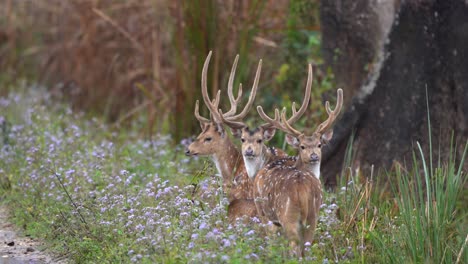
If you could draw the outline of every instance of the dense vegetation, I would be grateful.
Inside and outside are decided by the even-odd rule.
[[[250,87],[258,60],[263,59],[264,65],[260,82],[260,96],[258,102],[268,106],[301,97],[307,74],[307,62],[313,62],[315,81],[325,89],[330,88],[331,73],[324,67],[320,54],[320,29],[318,25],[318,3],[301,0],[287,1],[256,0],[228,1],[186,1],[132,0],[126,1],[58,0],[19,1],[7,0],[0,3],[0,77],[5,80],[13,81],[22,76],[48,83],[47,89],[53,93],[61,93],[74,109],[79,109],[99,115],[116,126],[124,126],[133,120],[143,118],[147,121],[139,129],[148,136],[158,132],[172,134],[177,141],[198,131],[198,125],[191,120],[196,98],[201,98],[199,86],[202,65],[210,49],[214,54],[209,75],[210,90],[225,89],[230,68],[237,53],[240,57],[235,82],[235,88],[241,81],[245,88]],[[316,107],[310,116],[310,120],[315,120],[321,111]],[[312,106],[321,106],[319,97]],[[322,94],[314,89],[315,95]]]
[[[212,165],[204,159],[191,160],[183,155],[185,140],[174,148],[169,145],[170,136],[159,135],[152,141],[141,140],[133,130],[117,132],[96,119],[89,119],[65,105],[58,105],[42,88],[26,89],[17,85],[15,91],[0,99],[2,148],[0,154],[1,198],[12,209],[13,219],[18,225],[25,228],[27,234],[47,240],[55,251],[77,262],[231,262],[297,262],[288,256],[287,244],[282,236],[268,236],[257,219],[253,219],[247,223],[240,222],[234,226],[227,223],[226,214],[227,201],[222,192]],[[460,199],[466,177],[452,157],[448,160],[426,159],[415,152],[415,170],[410,172],[399,166],[387,174],[394,180],[387,188],[373,181],[373,176],[364,180],[357,171],[345,170],[341,186],[334,192],[326,192],[315,242],[307,247],[306,259],[319,263],[337,262],[350,263],[412,262],[461,263],[468,261],[466,246],[467,226],[467,211]],[[350,149],[348,159],[353,159]]]
[[[271,110],[275,106],[290,107],[293,101],[301,101],[308,61],[315,65],[311,104],[299,126],[312,129],[324,117],[323,102],[335,90],[333,73],[324,64],[321,52],[321,34],[318,22],[318,1],[295,0],[270,2],[266,0],[246,1],[181,1],[134,0],[130,1],[54,0],[21,1],[7,0],[0,4],[0,180],[0,202],[11,209],[12,220],[30,236],[44,239],[51,250],[77,263],[199,263],[203,262],[216,263],[295,263],[300,261],[289,256],[287,243],[282,235],[268,235],[257,218],[232,224],[227,223],[225,198],[213,164],[208,159],[185,157],[184,150],[199,129],[193,115],[194,101],[201,98],[199,90],[201,66],[209,49],[215,50],[209,73],[210,90],[224,89],[234,55],[241,54],[235,87],[241,82],[249,88],[256,62],[263,57],[263,70],[256,102]],[[362,171],[354,160],[353,139],[349,140],[338,187],[326,191],[314,243],[307,246],[305,261],[315,263],[468,263],[468,207],[467,172],[462,170],[466,156],[455,155],[456,144],[452,141],[450,153],[438,153],[439,146],[415,143],[412,165],[395,162],[391,170]],[[271,144],[284,147],[284,134],[278,132]],[[458,142],[461,147],[467,152],[467,142]]]

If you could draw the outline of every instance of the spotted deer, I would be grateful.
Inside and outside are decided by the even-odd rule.
[[[230,127],[233,135],[241,140],[241,151],[246,169],[252,185],[255,176],[260,169],[274,160],[280,159],[286,164],[293,165],[297,157],[290,157],[282,150],[266,146],[265,142],[269,141],[275,134],[276,128],[269,123],[264,124],[252,130],[241,120],[236,120],[232,119],[228,120],[224,119],[220,109],[220,114],[223,119],[223,123]],[[235,217],[244,215],[253,216],[257,216],[257,210],[253,199],[238,199],[231,202],[228,208],[228,214],[232,223],[235,219]],[[312,68],[309,64],[309,73],[303,102],[300,109],[294,117],[287,121],[291,123],[300,118],[307,108],[310,99],[310,95],[312,80]],[[295,103],[293,103],[293,112],[296,112]]]
[[[216,97],[212,100],[209,98],[207,85],[207,71],[212,53],[211,50],[205,61],[202,72],[201,84],[203,101],[209,110],[210,114],[210,119],[201,116],[199,112],[199,100],[196,101],[194,114],[200,124],[202,131],[193,143],[189,145],[186,151],[186,155],[191,156],[211,156],[212,159],[222,179],[223,190],[231,204],[228,207],[228,216],[231,221],[241,215],[254,216],[256,212],[255,206],[253,202],[252,184],[249,180],[243,160],[240,152],[230,139],[227,134],[224,127],[223,120],[227,121],[234,120],[241,120],[246,116],[252,105],[256,95],[262,64],[260,59],[257,69],[251,93],[247,103],[241,112],[236,115],[237,107],[242,95],[242,84],[238,90],[238,96],[235,98],[233,94],[233,85],[235,72],[238,60],[237,55],[232,67],[228,83],[228,96],[231,107],[224,115],[219,109],[220,95],[220,91],[218,91]]]
[[[275,109],[275,119],[268,117],[264,112],[261,106],[256,107],[260,117],[274,127],[285,132],[287,143],[298,150],[297,160],[293,166],[285,164],[284,160],[276,160],[268,164],[257,173],[254,182],[254,195],[258,213],[264,222],[269,221],[282,227],[290,243],[291,248],[299,257],[303,256],[304,243],[312,242],[322,200],[322,193],[320,177],[321,147],[332,138],[333,132],[332,127],[341,109],[343,100],[343,90],[337,89],[337,103],[335,110],[331,110],[328,100],[325,105],[328,115],[328,119],[319,125],[313,134],[308,136],[292,127],[293,121],[297,121],[297,113],[293,107],[293,115],[290,119],[286,119],[286,108],[282,110],[280,115],[279,109]]]
[[[282,159],[285,163],[293,165],[296,159],[295,157],[290,157],[282,150],[266,146],[265,142],[269,141],[274,135],[276,130],[275,126],[268,122],[254,129],[250,129],[242,120],[227,120],[223,119],[223,122],[230,127],[233,135],[241,140],[241,150],[244,162],[249,178],[253,181],[258,171],[273,160]],[[302,104],[298,112],[293,102],[292,109],[294,114],[292,118],[288,119],[288,123],[294,123],[302,116],[307,109],[311,94],[312,76],[312,67],[309,63],[308,73],[308,77],[306,85],[305,93]]]

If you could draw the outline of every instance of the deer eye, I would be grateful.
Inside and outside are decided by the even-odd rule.
[[[212,138],[211,137],[207,137],[206,139],[205,137],[205,142],[208,142],[212,140]]]
[[[322,144],[320,142],[318,145],[318,148],[321,148],[322,146]]]
[[[258,144],[261,144],[262,142],[261,138],[260,140],[259,138],[257,141]]]
[[[241,142],[244,143],[245,141],[245,139],[243,138],[241,138]]]
[[[304,147],[306,146],[302,145],[299,147],[303,150],[306,148]]]

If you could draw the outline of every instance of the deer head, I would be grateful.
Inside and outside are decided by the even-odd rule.
[[[341,110],[343,101],[343,93],[342,89],[337,89],[337,104],[333,112],[330,108],[328,100],[325,105],[328,115],[328,119],[319,125],[312,135],[308,136],[292,127],[290,121],[286,117],[286,110],[284,107],[280,115],[278,109],[275,109],[275,118],[273,119],[269,117],[265,114],[260,105],[257,109],[262,119],[268,122],[273,126],[285,132],[286,134],[286,142],[293,147],[298,150],[298,159],[296,165],[297,168],[313,172],[316,178],[320,178],[320,165],[322,153],[321,150],[322,146],[326,144],[331,140],[333,133],[332,127],[337,117]],[[293,109],[293,117],[295,117],[295,112]]]
[[[186,149],[186,154],[190,156],[197,155],[213,155],[222,156],[222,153],[226,150],[225,145],[229,143],[229,139],[226,135],[223,123],[223,119],[237,118],[243,118],[249,111],[253,103],[258,86],[258,81],[260,76],[262,61],[260,60],[257,70],[251,93],[247,103],[241,113],[236,116],[237,105],[241,98],[242,94],[242,86],[239,87],[237,99],[233,96],[233,82],[238,60],[238,56],[236,56],[230,75],[228,85],[228,95],[231,105],[230,110],[223,114],[218,110],[220,99],[220,91],[218,90],[216,97],[212,100],[209,98],[207,85],[207,71],[212,53],[211,50],[206,59],[203,67],[201,83],[203,100],[210,112],[210,119],[201,116],[199,112],[199,100],[196,101],[194,113],[200,124],[202,131],[193,143]]]

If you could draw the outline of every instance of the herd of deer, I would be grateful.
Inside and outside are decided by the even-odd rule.
[[[260,59],[257,69],[251,93],[245,106],[239,114],[236,107],[242,96],[242,85],[239,86],[237,98],[233,94],[233,83],[238,60],[237,56],[232,67],[228,83],[228,96],[231,107],[226,113],[218,108],[220,101],[220,90],[212,101],[208,95],[207,80],[207,71],[212,53],[210,52],[205,61],[202,72],[201,84],[203,99],[210,112],[210,119],[203,117],[199,114],[199,104],[197,100],[194,113],[200,124],[203,131],[186,150],[188,156],[211,156],[222,179],[224,191],[229,199],[228,216],[230,222],[241,216],[257,217],[264,223],[272,222],[276,226],[282,227],[292,249],[299,257],[303,256],[305,242],[312,242],[322,200],[322,194],[320,178],[321,146],[332,138],[332,127],[342,107],[343,93],[341,89],[337,89],[337,105],[332,112],[328,100],[325,105],[329,118],[319,126],[310,137],[290,126],[297,121],[308,108],[312,83],[312,65],[308,65],[308,76],[305,93],[301,107],[297,111],[294,102],[292,106],[292,116],[287,120],[285,107],[281,112],[276,108],[274,118],[267,116],[261,106],[257,106],[258,114],[266,123],[252,130],[241,120],[246,116],[252,105],[256,95],[262,64]],[[298,150],[298,157],[289,157],[284,151],[266,146],[265,142],[270,140],[274,136],[276,129],[285,131],[287,143]],[[226,134],[225,125],[230,128],[233,136],[241,140],[241,152]]]

